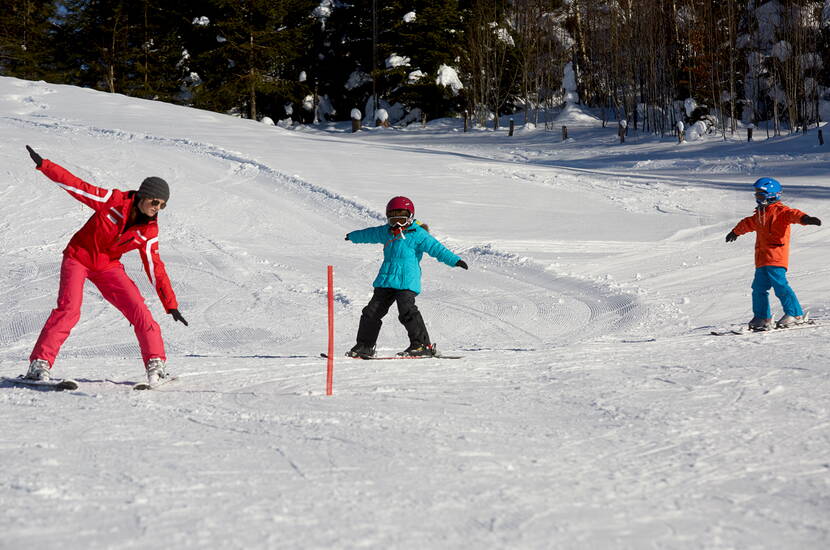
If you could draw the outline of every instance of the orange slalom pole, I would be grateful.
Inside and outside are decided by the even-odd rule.
[[[327,370],[326,395],[332,395],[333,391],[334,343],[334,300],[333,277],[333,266],[329,265],[327,268],[328,288],[328,339]]]

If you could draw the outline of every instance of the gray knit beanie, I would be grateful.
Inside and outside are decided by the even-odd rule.
[[[169,200],[170,192],[168,183],[163,178],[152,176],[143,180],[138,190],[138,194],[145,198],[152,198],[161,199],[166,202]]]

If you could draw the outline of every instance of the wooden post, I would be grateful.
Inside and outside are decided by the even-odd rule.
[[[824,145],[823,130],[819,128],[818,133],[819,144],[822,146]]]
[[[509,122],[509,137],[512,137],[514,133],[514,120],[511,118]]]
[[[752,141],[753,133],[753,129],[752,127],[748,127],[747,130],[747,141],[750,142]]]
[[[353,108],[351,111],[350,116],[352,124],[352,133],[356,132],[360,130],[361,124],[362,114],[359,109]]]
[[[422,112],[422,127],[425,128],[426,128],[427,122],[427,114],[424,112]]]
[[[564,141],[568,139],[568,131],[567,126],[562,125],[562,141]]]
[[[468,124],[469,114],[467,110],[465,110],[464,113],[464,130],[462,131],[467,132],[468,130]]]
[[[620,143],[624,143],[627,130],[627,122],[624,118],[618,122],[618,135]]]

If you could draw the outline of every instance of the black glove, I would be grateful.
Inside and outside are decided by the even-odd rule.
[[[812,217],[808,215],[804,215],[801,219],[801,223],[805,225],[812,225],[821,226],[822,223],[820,219],[816,217]]]
[[[178,309],[170,309],[169,311],[168,309],[168,314],[172,315],[174,321],[178,321],[183,323],[186,326],[188,326],[188,323],[181,314]]]
[[[456,267],[460,267],[466,270],[468,269],[468,267],[467,263],[463,260],[458,260],[456,264],[455,265]]]
[[[345,239],[347,241],[351,240],[349,239],[349,235],[347,234],[346,234]]]
[[[35,163],[38,169],[39,168],[43,165],[42,164],[43,160],[41,156],[33,150],[30,146],[26,145],[26,149],[27,149],[30,155],[30,156]]]
[[[726,236],[725,240],[727,241],[725,242],[734,242],[739,237],[732,231],[730,231]]]

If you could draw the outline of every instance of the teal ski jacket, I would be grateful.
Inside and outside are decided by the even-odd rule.
[[[445,247],[426,230],[416,222],[398,234],[393,234],[391,226],[385,225],[358,230],[348,233],[347,237],[350,242],[361,244],[384,244],[384,258],[378,274],[373,283],[374,288],[392,288],[402,290],[410,290],[418,294],[421,290],[421,271],[420,262],[424,252],[453,268],[461,258]]]

